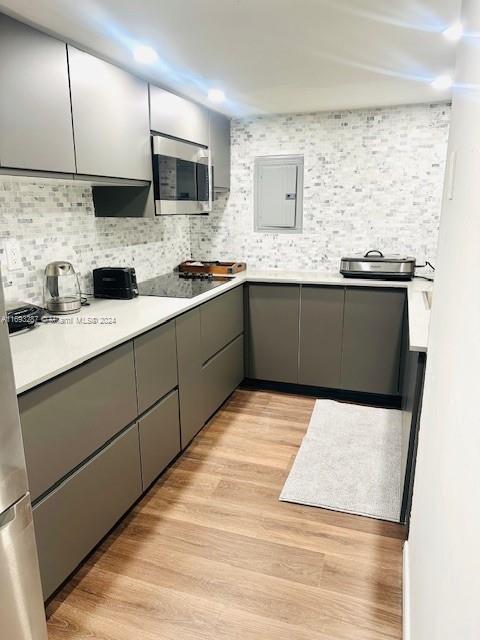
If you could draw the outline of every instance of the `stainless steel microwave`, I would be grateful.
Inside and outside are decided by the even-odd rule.
[[[210,153],[209,149],[204,147],[158,135],[152,135],[153,177],[156,215],[195,214],[206,214],[211,211],[212,203],[212,171]]]

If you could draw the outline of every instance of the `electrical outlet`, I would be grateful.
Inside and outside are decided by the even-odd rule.
[[[17,240],[14,238],[10,238],[4,241],[4,251],[8,270],[13,271],[17,270],[21,268],[21,260],[19,246]]]

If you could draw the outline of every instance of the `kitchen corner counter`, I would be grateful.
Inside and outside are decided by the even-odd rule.
[[[11,346],[17,392],[20,394],[69,370],[92,358],[168,321],[209,300],[247,282],[310,284],[339,286],[404,287],[408,292],[410,350],[426,352],[430,312],[424,291],[432,290],[432,283],[418,280],[406,283],[375,280],[346,279],[339,275],[310,272],[260,271],[250,270],[233,277],[231,281],[191,299],[140,297],[133,300],[92,300],[90,305],[82,308],[78,314],[59,317],[56,323],[43,323],[29,332],[11,336]]]

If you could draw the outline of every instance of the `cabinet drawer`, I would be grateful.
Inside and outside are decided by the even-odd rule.
[[[174,388],[177,384],[177,365],[175,324],[171,322],[154,329],[134,340],[135,352],[135,362],[137,381],[138,405],[139,413],[144,411]]]
[[[134,425],[119,437],[34,507],[34,520],[40,567],[44,598],[48,598],[53,592],[69,575],[135,501],[141,495],[141,478],[138,442],[138,427]]]
[[[241,286],[220,296],[203,305],[200,309],[201,321],[202,359],[204,363],[240,334],[243,333],[244,327],[243,298],[243,287]]]
[[[92,360],[73,370],[19,397],[19,405],[28,476],[32,500],[36,499],[98,449],[107,441],[137,417],[133,344],[129,342]]]
[[[244,376],[244,337],[241,335],[208,362],[203,368],[204,410],[204,415],[208,418],[214,413],[243,380]]]
[[[178,392],[174,390],[139,421],[139,429],[143,487],[144,491],[166,467],[180,451],[180,436]]]

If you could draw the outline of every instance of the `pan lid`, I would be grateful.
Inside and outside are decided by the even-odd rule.
[[[410,256],[404,256],[400,254],[396,254],[384,255],[381,251],[377,250],[369,250],[363,255],[361,255],[342,257],[342,261],[355,261],[368,262],[372,261],[377,262],[393,263],[391,262],[400,263],[411,262],[415,263],[416,259]]]

